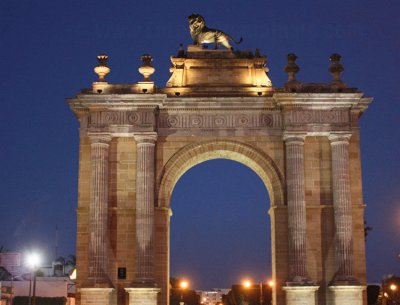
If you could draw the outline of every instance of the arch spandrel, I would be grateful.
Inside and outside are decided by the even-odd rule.
[[[268,155],[256,148],[244,143],[233,141],[225,141],[210,141],[186,145],[175,153],[166,163],[157,179],[157,191],[158,197],[156,203],[158,207],[170,207],[170,201],[172,192],[176,184],[181,176],[192,167],[202,162],[214,159],[221,158],[239,162],[251,168],[261,179],[269,192],[271,207],[276,206],[282,206],[285,204],[284,197],[285,191],[284,177],[272,159]]]

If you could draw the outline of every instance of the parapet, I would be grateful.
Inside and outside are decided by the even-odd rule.
[[[254,52],[250,51],[214,50],[195,45],[189,45],[185,51],[182,44],[176,56],[171,56],[170,76],[165,88],[157,88],[155,84],[150,77],[156,70],[152,65],[152,56],[147,54],[140,57],[143,62],[138,71],[143,75],[143,79],[135,84],[111,84],[106,81],[106,76],[111,71],[107,63],[108,56],[104,54],[97,56],[99,64],[93,69],[99,77],[98,81],[93,83],[92,88],[81,90],[85,94],[163,94],[167,96],[182,97],[244,97],[271,96],[275,93],[283,92],[292,93],[355,93],[359,91],[355,88],[349,88],[346,83],[341,80],[341,73],[345,70],[340,62],[341,56],[333,53],[330,57],[331,64],[328,69],[333,78],[331,82],[325,83],[304,83],[296,79],[296,75],[300,69],[296,62],[297,56],[293,54],[287,54],[287,64],[284,70],[288,75],[288,80],[281,89],[274,87],[268,75],[267,58],[261,55],[258,49]]]

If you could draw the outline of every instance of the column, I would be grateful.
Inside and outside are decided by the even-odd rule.
[[[351,194],[350,183],[349,160],[349,153],[348,149],[349,145],[350,134],[333,135],[328,136],[331,144],[332,158],[333,204],[334,208],[335,236],[336,273],[334,280],[347,283],[355,282],[354,271],[352,236],[352,213]]]
[[[91,177],[90,196],[89,219],[89,231],[90,235],[89,240],[89,286],[100,287],[108,285],[107,266],[108,236],[107,232],[108,210],[108,167],[109,143],[111,139],[110,135],[106,134],[91,134],[89,136],[91,143]]]
[[[352,134],[330,134],[329,139],[331,144],[332,158],[332,179],[335,233],[335,245],[336,273],[331,286],[329,287],[330,295],[328,300],[330,305],[340,305],[345,303],[349,305],[363,305],[363,300],[362,291],[366,288],[360,285],[354,275],[354,258],[352,240],[352,211],[350,181],[349,160],[349,141]]]
[[[306,257],[306,218],[304,168],[304,144],[305,134],[286,134],[284,138],[286,150],[286,176],[287,198],[288,220],[288,229],[289,275],[289,282],[294,284],[307,282]]]
[[[287,133],[284,137],[286,152],[286,176],[287,198],[288,222],[288,234],[289,276],[288,280],[283,288],[286,294],[286,305],[316,305],[316,296],[319,286],[315,286],[313,282],[309,280],[307,276],[306,235],[306,213],[305,190],[304,148],[304,144],[305,134]]]
[[[155,143],[157,139],[157,134],[151,132],[147,133],[134,134],[137,146],[136,190],[136,263],[135,278],[132,288],[124,288],[129,295],[129,305],[157,305],[157,295],[161,290],[155,287],[154,262],[154,203],[155,181]]]
[[[134,135],[137,145],[137,155],[136,198],[136,260],[135,287],[154,287],[155,282],[154,273],[154,203],[155,181],[155,144],[157,137],[157,133],[143,133]]]

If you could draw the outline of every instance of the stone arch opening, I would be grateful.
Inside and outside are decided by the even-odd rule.
[[[227,140],[216,140],[204,142],[188,144],[173,154],[161,171],[157,178],[157,190],[156,209],[163,215],[170,210],[171,198],[175,185],[185,172],[194,166],[206,161],[216,159],[224,159],[236,161],[246,166],[256,173],[260,177],[268,192],[270,201],[271,241],[271,261],[272,277],[274,281],[277,278],[285,278],[287,271],[285,266],[277,270],[277,265],[282,264],[277,261],[277,248],[281,254],[279,260],[286,261],[286,240],[287,232],[284,226],[277,228],[276,224],[286,217],[285,210],[285,184],[283,176],[273,159],[263,152],[252,145],[240,142]],[[164,252],[157,257],[156,270],[165,270],[161,272],[159,282],[163,282],[166,289],[161,292],[161,299],[167,298],[169,287],[168,283],[170,267],[169,218],[160,217],[164,220],[159,222],[156,229],[163,233],[156,238],[161,241]],[[277,291],[274,286],[273,298],[275,300]]]
[[[214,159],[197,164],[188,170],[178,181],[173,191],[171,202],[172,215],[170,223],[170,262],[172,278],[187,277],[197,289],[230,288],[232,284],[241,283],[246,276],[254,281],[263,281],[271,278],[271,238],[270,217],[268,213],[269,205],[269,195],[264,183],[256,173],[246,166],[236,161],[224,159]]]
[[[284,180],[282,175],[272,159],[266,154],[247,144],[233,141],[212,141],[206,142],[191,144],[184,147],[174,154],[164,167],[158,179],[158,192],[157,206],[162,207],[169,208],[172,192],[177,182],[182,175],[192,167],[202,162],[215,159],[226,159],[236,161],[245,165],[254,171],[260,177],[267,189],[270,197],[270,203],[271,207],[280,206],[285,204],[284,197]]]

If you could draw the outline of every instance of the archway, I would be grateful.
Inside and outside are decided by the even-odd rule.
[[[179,179],[173,191],[171,201],[172,215],[170,228],[171,234],[170,248],[171,252],[171,278],[187,277],[193,284],[193,289],[209,290],[215,288],[230,288],[232,284],[237,284],[247,277],[255,281],[264,281],[271,276],[271,253],[269,209],[269,197],[265,186],[259,177],[252,170],[238,162],[224,159],[214,159],[199,164],[191,168]]]
[[[158,192],[157,207],[158,211],[164,210],[160,214],[165,213],[165,209],[170,209],[172,192],[176,184],[182,175],[194,166],[206,161],[217,159],[224,159],[236,161],[246,166],[256,173],[263,183],[268,191],[270,200],[271,232],[271,259],[272,279],[281,278],[286,278],[287,269],[284,267],[277,270],[276,265],[281,264],[276,260],[286,261],[287,233],[286,226],[282,226],[276,227],[277,219],[281,223],[286,217],[285,209],[278,208],[284,206],[284,184],[282,175],[272,159],[267,155],[259,150],[254,146],[234,141],[207,141],[209,142],[196,143],[187,145],[176,152],[165,165],[158,178]],[[170,223],[169,219],[162,221],[163,217],[158,217],[159,221],[156,225],[156,230],[158,234],[155,239],[164,242],[164,255],[156,255],[156,269],[160,275],[159,282],[164,282],[164,287],[168,286],[170,266],[170,231],[169,229]],[[273,298],[276,298],[277,289],[273,290]],[[161,298],[165,299],[167,297],[161,292]],[[280,255],[278,259],[277,254],[278,251]],[[168,294],[168,287],[165,292]],[[281,237],[277,241],[277,236]],[[164,236],[160,233],[163,232]]]

